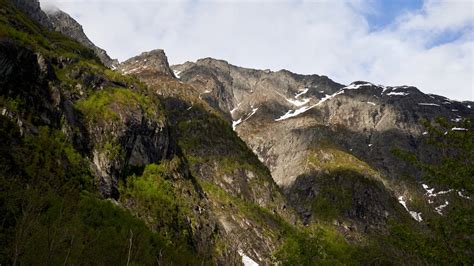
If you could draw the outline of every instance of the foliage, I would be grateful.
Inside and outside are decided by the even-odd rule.
[[[201,260],[205,261],[205,258],[200,258],[191,245],[193,234],[192,228],[193,216],[191,211],[198,200],[197,198],[187,197],[179,192],[183,189],[189,190],[193,185],[190,180],[184,180],[179,181],[173,178],[178,174],[182,165],[182,160],[175,156],[171,161],[162,161],[159,165],[154,164],[147,165],[142,175],[140,176],[133,175],[127,178],[126,182],[122,182],[120,186],[121,202],[125,205],[130,205],[133,213],[146,222],[150,227],[155,228],[161,237],[166,240],[167,245],[172,246],[175,251],[179,253],[182,258]]]
[[[426,223],[429,230],[428,235],[409,230],[401,225],[394,226],[392,232],[397,236],[391,240],[398,240],[395,245],[403,247],[408,252],[417,254],[433,262],[439,262],[443,264],[465,264],[470,265],[474,262],[472,248],[474,244],[474,235],[472,229],[474,225],[474,205],[471,199],[461,198],[457,197],[450,199],[450,206],[444,210],[444,215],[427,215]],[[397,156],[411,163],[422,171],[424,180],[432,185],[461,191],[468,196],[472,196],[474,191],[474,136],[470,121],[463,121],[463,126],[456,126],[439,117],[434,122],[422,121],[427,130],[427,137],[424,142],[433,148],[437,155],[434,163],[429,163],[412,153],[399,150],[394,151]],[[418,246],[413,246],[415,242]]]
[[[117,121],[120,117],[116,110],[133,110],[137,108],[144,111],[149,117],[157,118],[158,112],[158,103],[155,103],[149,96],[124,88],[107,88],[102,90],[94,92],[87,98],[76,103],[76,106],[80,111],[84,113],[86,118],[94,123],[98,123],[105,120]]]
[[[464,130],[452,130],[457,125],[449,123],[442,118],[437,118],[434,124],[428,121],[421,121],[426,128],[428,137],[424,140],[426,144],[430,145],[436,149],[438,160],[434,163],[428,163],[419,158],[415,154],[399,150],[394,151],[397,156],[412,163],[424,173],[423,179],[434,184],[460,190],[464,190],[470,195],[474,195],[474,135],[470,121],[465,120],[462,126],[457,127]]]
[[[101,63],[95,55],[93,51],[83,46],[76,41],[61,34],[56,32],[50,31],[28,18],[24,13],[19,11],[9,0],[0,0],[0,36],[13,40],[23,45],[30,47],[34,50],[40,52],[48,57],[60,56],[92,59],[99,64]]]

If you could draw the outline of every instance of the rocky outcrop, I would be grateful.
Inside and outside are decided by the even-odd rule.
[[[387,215],[392,216],[408,215],[392,207],[397,197],[385,195],[399,193],[394,183],[403,174],[407,172],[416,175],[416,170],[394,156],[393,147],[415,152],[423,158],[429,158],[434,155],[422,142],[424,129],[420,122],[421,118],[431,120],[437,117],[443,117],[455,124],[467,118],[474,119],[474,112],[469,103],[453,101],[437,95],[427,95],[410,86],[389,87],[358,81],[346,86],[334,82],[324,76],[295,74],[284,70],[276,72],[250,69],[233,66],[224,61],[208,58],[171,67],[182,81],[190,84],[200,92],[200,97],[209,104],[220,111],[240,136],[270,170],[275,181],[285,192],[287,197],[305,221],[309,221],[313,215],[318,215],[311,208],[313,200],[326,185],[316,182],[324,176],[343,178],[345,172],[335,169],[320,169],[315,172],[308,160],[321,145],[330,145],[343,152],[367,162],[368,166],[379,173],[377,179],[365,173],[358,174],[349,188],[353,191],[347,200],[355,203],[347,205],[343,216],[357,223],[359,228],[382,228]],[[370,210],[375,201],[380,206],[366,215],[370,219],[363,219],[354,214],[363,209]],[[383,192],[379,190],[377,183],[361,182],[365,179],[377,180],[383,187]],[[364,191],[368,192],[370,200],[360,200],[356,199]],[[305,209],[303,202],[308,202],[309,209]],[[332,197],[330,192],[326,197]]]
[[[189,162],[191,172],[201,185],[209,200],[212,211],[219,220],[221,238],[226,239],[226,245],[232,250],[239,250],[259,263],[268,264],[272,262],[271,255],[280,244],[280,240],[273,236],[283,228],[276,225],[274,227],[263,224],[261,219],[277,219],[273,215],[291,224],[295,224],[297,219],[295,213],[289,206],[280,190],[273,180],[265,167],[231,129],[230,125],[221,117],[222,113],[204,100],[204,95],[200,87],[194,87],[178,81],[169,67],[165,54],[162,50],[155,50],[130,59],[121,64],[118,68],[122,73],[135,76],[148,85],[151,90],[161,97],[167,114],[172,138],[176,140],[178,147]],[[272,214],[260,213],[260,208],[267,210]],[[252,216],[248,213],[249,209],[255,212]]]
[[[153,76],[165,76],[175,78],[175,76],[169,65],[167,58],[163,50],[159,49],[154,50],[140,54],[139,56],[133,57],[120,64],[118,67],[119,71],[126,75],[131,74],[135,74],[140,73],[141,75],[146,74]]]
[[[93,50],[98,57],[104,65],[110,68],[115,68],[118,64],[118,60],[110,58],[106,51],[98,47],[93,43],[89,39],[84,32],[82,26],[68,14],[58,9],[53,9],[51,10],[47,10],[46,13],[48,19],[53,29],[77,41],[86,47]]]
[[[44,13],[40,6],[40,4],[39,0],[12,0],[13,3],[21,10],[31,18],[43,26],[51,30],[53,29],[53,26],[47,15]]]

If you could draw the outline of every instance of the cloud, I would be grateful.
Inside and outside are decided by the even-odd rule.
[[[372,29],[366,16],[377,12],[375,1],[304,1],[233,1],[229,0],[209,1],[143,1],[139,0],[117,1],[95,0],[41,0],[41,4],[54,4],[70,14],[82,24],[88,36],[99,46],[103,47],[113,56],[123,60],[147,50],[164,48],[171,63],[180,63],[206,57],[222,58],[233,64],[254,68],[279,70],[284,68],[298,73],[326,75],[339,82],[347,84],[355,80],[365,80],[388,85],[413,85],[425,92],[438,94],[461,100],[474,100],[474,40],[473,36],[474,4],[470,1],[426,1],[421,9],[404,12],[383,28]]]

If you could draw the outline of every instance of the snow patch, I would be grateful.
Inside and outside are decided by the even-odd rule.
[[[344,89],[341,89],[341,90],[331,95],[327,95],[324,97],[317,103],[311,106],[305,106],[300,108],[296,110],[289,110],[289,111],[279,118],[275,119],[275,121],[281,121],[289,118],[294,117],[307,111],[315,107],[320,105],[326,101],[333,98],[338,95],[344,93]]]
[[[253,108],[251,113],[244,119],[240,118],[239,120],[235,121],[233,121],[232,125],[234,132],[237,126],[238,125],[246,121],[252,117],[258,110],[260,108],[255,108],[251,107]]]
[[[415,220],[419,222],[422,222],[423,220],[421,216],[421,212],[418,212],[410,211],[407,206],[405,200],[404,202],[403,196],[400,196],[398,199],[399,203],[403,206],[412,217]]]
[[[428,185],[424,184],[422,184],[422,187],[425,189],[426,193],[425,193],[429,198],[432,197],[437,197],[437,196],[449,193],[453,191],[453,189],[451,189],[444,191],[440,191],[436,193],[434,193],[435,188],[431,188],[431,190]]]
[[[449,203],[446,199],[445,204],[443,204],[435,208],[435,210],[439,215],[443,215],[442,210],[443,212],[443,209],[449,205]]]
[[[462,195],[462,191],[458,190],[460,191],[457,191],[459,196],[462,198],[466,199],[470,199],[470,197],[463,194]]]
[[[287,101],[294,105],[299,107],[300,106],[307,105],[305,104],[309,103],[310,99],[297,100],[297,99],[295,100],[286,98]]]
[[[309,107],[305,106],[307,107],[303,107],[296,110],[289,110],[289,111],[279,118],[275,119],[275,121],[279,121],[284,120],[289,118],[294,117],[298,115],[303,113],[312,108],[313,107]]]
[[[360,84],[350,84],[350,85],[343,88],[344,89],[358,89],[363,86],[373,86],[373,84],[371,83],[364,83]]]
[[[425,132],[422,133],[422,135],[428,135],[429,133],[425,131]]]
[[[418,105],[425,106],[439,106],[437,107],[441,106],[439,104],[429,103],[418,103]]]
[[[258,266],[258,263],[257,263],[249,257],[244,254],[242,250],[237,251],[242,258],[242,262],[244,265],[245,266]]]
[[[373,146],[373,144],[368,144],[368,148],[369,147]]]
[[[234,121],[232,123],[232,127],[235,132],[237,126],[238,125],[241,123],[242,123],[242,118],[238,119],[240,120]]]
[[[297,94],[296,93],[295,98],[297,98],[302,95],[306,94],[309,90],[309,88],[306,88],[304,89]]]
[[[249,119],[251,117],[257,112],[259,108],[253,108],[252,111],[253,112],[249,115],[248,116],[245,120],[245,121]]]
[[[392,96],[405,96],[409,95],[409,93],[403,92],[397,92],[393,91],[388,93],[385,95]]]
[[[370,104],[376,106],[376,104],[372,102],[367,102],[367,104]]]
[[[467,105],[467,108],[471,109],[471,105]]]
[[[177,78],[180,78],[180,75],[181,71],[173,70],[174,74]]]
[[[450,130],[454,131],[468,131],[468,129],[464,128],[455,127]]]

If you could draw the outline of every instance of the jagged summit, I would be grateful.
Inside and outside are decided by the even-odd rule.
[[[48,17],[41,8],[39,0],[12,0],[12,1],[17,7],[18,8],[24,12],[30,17],[45,27],[53,31],[53,27]]]
[[[85,34],[81,25],[69,15],[57,8],[49,8],[42,11],[39,0],[13,0],[13,2],[17,7],[28,15],[37,22],[48,29],[57,31],[79,42],[86,47],[93,50],[103,64],[110,68],[115,68],[118,63],[117,59],[111,59],[108,55],[106,51],[96,46]]]
[[[76,40],[86,47],[92,49],[99,58],[103,64],[110,68],[115,68],[118,64],[118,60],[110,58],[106,51],[96,46],[86,35],[83,30],[82,26],[74,19],[68,14],[58,9],[49,9],[45,11],[45,12],[54,30],[59,32]]]
[[[145,71],[150,72],[154,74],[167,76],[175,78],[175,76],[169,65],[167,57],[163,49],[157,49],[150,51],[141,53],[140,55],[131,58],[123,62],[118,66],[118,70],[125,74],[132,74]]]
[[[164,51],[159,49],[140,54],[118,65],[116,71],[105,68],[85,46],[98,49],[83,33],[81,25],[60,10],[46,16],[59,34],[34,23],[8,0],[0,0],[0,138],[0,203],[3,225],[0,235],[0,264],[106,264],[247,265],[286,265],[447,264],[472,265],[474,257],[470,248],[473,201],[472,174],[474,158],[472,151],[472,126],[466,119],[474,119],[471,102],[456,102],[441,96],[425,94],[413,86],[383,86],[364,81],[340,84],[325,76],[296,74],[286,70],[274,71],[238,67],[223,60],[207,58],[170,67]],[[393,153],[395,149],[410,153],[430,168],[424,175],[423,168],[402,160]],[[41,11],[37,2],[16,1],[29,15],[41,23]],[[434,129],[421,123],[421,119],[434,120],[439,117],[448,121],[434,123]],[[430,145],[433,140],[447,148]],[[68,38],[64,34],[80,40],[81,44]]]

